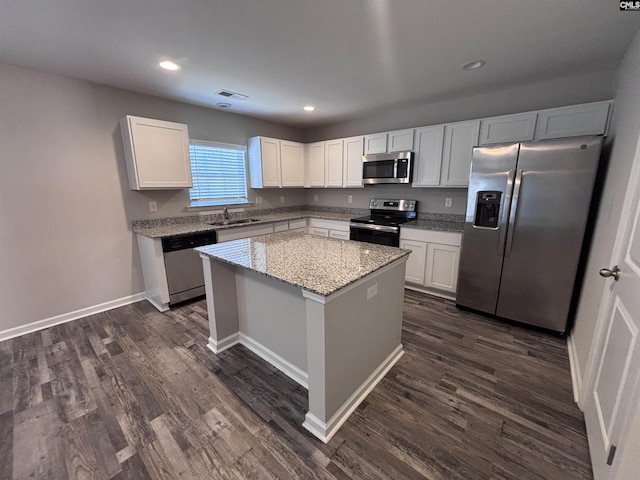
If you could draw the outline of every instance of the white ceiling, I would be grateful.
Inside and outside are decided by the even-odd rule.
[[[0,61],[215,108],[216,103],[230,101],[214,93],[223,88],[250,96],[246,101],[232,101],[230,111],[301,126],[320,125],[354,117],[382,107],[473,94],[505,86],[615,68],[640,25],[640,12],[621,12],[617,1],[611,0],[139,0],[0,0]],[[161,70],[156,62],[167,58],[182,64],[182,71],[172,73]],[[488,62],[484,68],[466,73],[460,66],[479,58]],[[305,103],[318,106],[313,114],[301,111]]]

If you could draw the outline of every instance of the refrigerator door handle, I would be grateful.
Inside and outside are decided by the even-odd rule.
[[[502,257],[504,253],[505,238],[507,230],[507,222],[511,201],[511,196],[513,191],[514,175],[514,170],[509,170],[507,176],[507,184],[502,208],[500,224],[499,226],[501,231],[499,238],[497,256]]]
[[[518,170],[516,176],[514,186],[514,190],[511,205],[507,238],[505,250],[505,257],[509,257],[511,253],[515,225],[518,209],[519,198],[522,182],[523,174],[523,170]]]

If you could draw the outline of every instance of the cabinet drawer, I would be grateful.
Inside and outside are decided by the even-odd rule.
[[[344,221],[339,221],[319,219],[313,218],[309,220],[309,224],[310,228],[318,228],[332,230],[344,231],[349,232],[349,226],[348,222]]]
[[[289,230],[289,222],[287,221],[282,221],[278,222],[273,223],[273,230],[275,233]]]
[[[296,229],[295,230],[303,228],[306,229],[307,225],[307,220],[308,219],[305,218],[301,219],[289,220],[289,229],[292,230]]]
[[[457,232],[446,232],[430,230],[415,229],[402,227],[401,229],[400,236],[401,241],[406,240],[422,241],[423,242],[443,244],[444,245],[461,246],[462,234]]]
[[[260,235],[273,233],[273,224],[269,223],[270,224],[248,226],[246,227],[231,228],[217,231],[218,243],[228,241]]]

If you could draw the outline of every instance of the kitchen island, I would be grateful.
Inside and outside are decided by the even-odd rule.
[[[392,247],[287,232],[243,239],[197,248],[203,261],[210,330],[209,347],[215,354],[240,343],[282,371],[308,390],[309,407],[303,426],[322,441],[327,442],[366,396],[403,354],[401,335],[405,265],[410,251]]]

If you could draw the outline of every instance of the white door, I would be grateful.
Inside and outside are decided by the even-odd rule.
[[[640,397],[638,381],[640,377],[640,184],[640,151],[638,149],[626,197],[611,264],[605,267],[611,269],[616,264],[620,270],[619,280],[615,281],[613,277],[608,279],[609,284],[603,300],[602,328],[595,359],[593,374],[589,382],[584,408],[585,419],[595,480],[617,479],[619,460],[624,452],[624,443],[631,417],[637,407]],[[637,452],[628,452],[624,455],[637,455]]]

